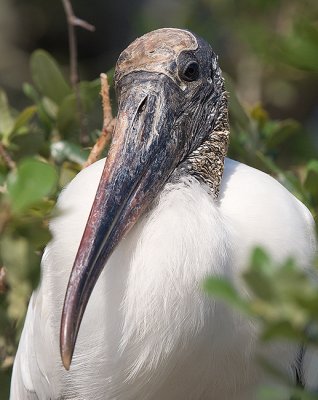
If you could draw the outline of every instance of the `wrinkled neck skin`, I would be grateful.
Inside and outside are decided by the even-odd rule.
[[[224,169],[224,160],[227,153],[229,141],[229,129],[227,95],[224,89],[224,85],[222,85],[222,93],[215,108],[218,110],[218,114],[215,119],[212,130],[203,140],[187,157],[178,167],[171,178],[175,180],[177,176],[183,176],[189,174],[208,187],[210,194],[216,199],[218,196]]]

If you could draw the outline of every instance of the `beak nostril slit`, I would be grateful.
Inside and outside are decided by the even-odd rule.
[[[145,110],[147,102],[148,96],[148,94],[141,102],[138,107],[137,112],[138,117],[144,110]]]

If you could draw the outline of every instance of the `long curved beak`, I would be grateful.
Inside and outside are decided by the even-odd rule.
[[[113,251],[121,239],[132,227],[158,194],[182,157],[184,144],[178,137],[173,128],[179,115],[174,110],[178,103],[178,87],[171,79],[163,75],[149,76],[145,79],[143,72],[133,74],[142,78],[132,84],[132,79],[127,77],[127,89],[123,85],[120,96],[118,116],[113,141],[104,168],[95,198],[75,260],[67,288],[62,315],[60,335],[60,348],[63,365],[68,370],[70,366],[81,321],[91,294],[99,276]]]

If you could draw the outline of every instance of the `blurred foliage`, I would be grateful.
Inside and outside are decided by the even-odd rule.
[[[313,125],[307,122],[312,116],[318,79],[318,3],[314,0],[301,2],[282,0],[244,0],[240,2],[212,0],[160,2],[153,0],[147,2],[136,24],[140,33],[162,26],[174,25],[191,29],[210,41],[220,55],[221,64],[226,71],[226,83],[230,96],[231,141],[230,156],[271,174],[308,206],[317,221],[318,211],[318,179],[317,132],[311,128],[318,125],[315,119]],[[25,83],[19,93],[27,107],[18,110],[10,104],[4,90],[0,89],[0,143],[5,153],[0,159],[0,377],[1,396],[7,397],[12,364],[30,295],[39,281],[39,268],[42,251],[50,237],[48,222],[59,191],[77,174],[87,157],[89,150],[99,136],[102,119],[99,95],[100,87],[99,79],[79,82],[76,94],[58,62],[45,50],[36,50],[31,54],[29,69],[32,83]],[[205,283],[208,290],[262,325],[262,340],[281,338],[318,345],[317,288],[306,272],[300,270],[290,259],[277,267],[261,249],[256,249],[251,258],[250,266],[242,277],[250,294],[246,298],[230,283],[219,278],[210,279]],[[285,399],[287,394],[303,400],[318,399],[313,394],[300,392],[286,384],[282,393],[263,390],[262,399]],[[310,103],[311,114],[306,114],[305,105],[308,99],[313,99]],[[288,118],[276,118],[287,114]],[[309,325],[315,327],[307,331]]]
[[[31,55],[30,62],[33,84],[27,83],[23,86],[23,91],[30,101],[30,105],[19,112],[11,107],[4,91],[0,89],[0,133],[1,145],[9,159],[4,158],[0,160],[0,272],[0,378],[1,390],[9,390],[10,370],[22,327],[29,299],[39,280],[39,268],[42,251],[50,238],[48,223],[58,193],[77,173],[86,159],[89,151],[80,144],[78,132],[83,129],[89,132],[89,145],[93,144],[100,132],[93,127],[100,125],[96,116],[100,115],[99,93],[100,89],[99,79],[92,81],[83,81],[79,83],[79,100],[75,95],[57,63],[48,53],[42,50],[37,50]],[[90,119],[92,115],[96,117],[94,123]]]
[[[318,346],[318,299],[317,282],[312,279],[312,275],[307,271],[299,269],[291,258],[280,265],[276,265],[262,249],[256,248],[251,256],[250,265],[242,275],[243,280],[248,289],[249,296],[243,296],[229,281],[216,277],[211,277],[204,283],[207,291],[225,300],[249,316],[261,321],[262,332],[260,336],[262,340],[269,340],[283,337],[293,339],[306,344]],[[316,275],[318,271],[318,264],[316,264],[312,272]],[[311,327],[310,332],[307,326]]]
[[[257,247],[251,255],[250,265],[242,275],[243,282],[245,286],[243,290],[222,277],[211,277],[207,279],[204,285],[207,292],[231,306],[251,319],[260,327],[259,339],[265,342],[279,340],[286,340],[307,346],[311,349],[318,348],[318,283],[317,279],[318,267],[318,258],[310,270],[299,269],[291,258],[280,265],[276,265],[265,251]],[[261,360],[266,369],[282,382],[281,391],[269,390],[263,390],[260,399],[281,400],[290,398],[300,400],[318,400],[317,391],[311,393],[295,386],[282,372],[276,369],[265,360]]]

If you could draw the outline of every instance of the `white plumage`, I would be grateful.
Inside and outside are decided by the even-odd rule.
[[[254,324],[206,295],[201,288],[203,280],[210,275],[222,275],[239,284],[239,275],[248,262],[251,249],[256,245],[264,247],[276,261],[280,262],[292,255],[302,267],[309,266],[315,250],[314,226],[312,217],[307,208],[269,175],[227,158],[218,201],[213,199],[203,185],[191,177],[167,184],[150,211],[143,216],[129,233],[119,244],[102,273],[89,301],[79,332],[70,372],[64,369],[60,360],[59,345],[60,318],[67,281],[103,169],[103,160],[80,172],[59,197],[58,208],[63,213],[51,222],[53,237],[43,256],[41,285],[31,299],[27,317],[14,367],[10,400],[40,399],[151,400],[234,400],[255,400],[258,384],[273,383],[254,359],[260,351],[291,376],[297,355],[297,348],[285,343],[264,347],[257,342],[257,329]],[[306,355],[304,362],[304,379],[315,382],[317,360]]]

